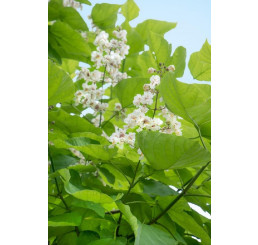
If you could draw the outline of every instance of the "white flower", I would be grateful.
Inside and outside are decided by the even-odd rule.
[[[122,105],[119,103],[115,103],[115,109],[113,110],[118,111],[120,111],[122,109]]]
[[[170,65],[167,67],[169,71],[175,71],[175,66],[174,65]]]
[[[95,63],[97,68],[101,67],[103,58],[102,53],[97,51],[93,51],[91,54],[91,61]]]
[[[100,117],[98,114],[94,119],[93,118],[91,122],[97,127],[99,126],[100,121]],[[101,122],[105,121],[104,120],[104,116],[102,114],[101,116]]]
[[[106,46],[109,42],[108,40],[109,34],[104,31],[101,31],[96,37],[94,41],[94,45],[99,46]]]
[[[150,105],[153,103],[153,98],[154,94],[148,91],[145,91],[143,95],[142,96],[141,100],[141,104]]]
[[[142,96],[139,94],[138,94],[134,97],[133,104],[138,107],[139,106],[140,106],[142,100]]]
[[[119,148],[123,148],[124,144],[126,143],[130,145],[131,146],[133,146],[135,142],[135,133],[131,133],[127,134],[126,131],[126,129],[122,129],[117,127],[115,127],[115,132],[109,137],[107,137],[110,142],[114,145],[118,146]]]
[[[102,76],[102,72],[101,72],[97,70],[93,70],[95,71],[91,72],[90,76],[92,80],[92,81],[97,82],[101,80]]]
[[[153,75],[150,79],[150,88],[153,89],[158,85],[160,84],[160,77],[157,75]]]
[[[148,69],[148,73],[152,74],[152,73],[156,72],[156,69],[155,69],[151,67],[149,68]]]

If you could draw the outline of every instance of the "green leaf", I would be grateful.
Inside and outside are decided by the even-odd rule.
[[[149,45],[151,51],[154,51],[157,59],[158,63],[160,62],[165,63],[166,61],[169,57],[171,53],[172,49],[172,45],[167,42],[162,35],[150,31],[148,40],[147,44]]]
[[[60,109],[56,111],[50,111],[49,114],[49,118],[48,118],[50,122],[53,121],[55,122],[55,126],[68,133],[87,132],[91,132],[97,134],[101,134],[101,129],[96,127],[85,119],[75,115],[73,116],[67,113],[61,109]]]
[[[85,165],[79,164],[77,165],[69,166],[68,169],[74,170],[80,173],[96,172],[94,171],[96,171],[96,167],[92,165]]]
[[[82,218],[81,214],[80,214],[76,212],[73,212],[69,213],[65,213],[57,216],[49,217],[48,220],[48,226],[79,226],[81,224]]]
[[[176,27],[177,23],[168,22],[164,21],[155,20],[151,19],[148,19],[141,23],[136,26],[136,30],[142,37],[144,41],[147,41],[150,31],[154,32],[155,33],[163,35],[170,30]]]
[[[73,137],[75,138],[70,138],[66,140],[66,144],[67,143],[73,146],[82,146],[90,144],[99,144],[99,142],[95,140],[89,139],[91,138],[81,137]]]
[[[126,218],[126,219],[131,226],[131,227],[134,232],[135,236],[137,236],[138,224],[137,218],[132,214],[129,206],[128,205],[124,205],[121,201],[117,201],[116,203],[118,207],[123,214]]]
[[[67,23],[71,27],[76,30],[87,31],[89,30],[85,22],[78,12],[74,8],[70,7],[65,7],[60,3],[56,1],[50,1],[48,5],[48,19],[49,21],[56,20],[60,20],[63,22]]]
[[[61,103],[65,102],[70,101],[73,99],[74,93],[75,92],[74,85],[72,80],[67,73],[58,67],[50,60],[48,60],[48,104],[50,105],[54,105],[57,103]]]
[[[64,70],[71,75],[73,75],[78,67],[79,67],[79,62],[74,60],[66,59],[62,59],[62,64],[61,66],[63,70]]]
[[[122,5],[114,4],[103,3],[101,4],[95,4],[95,5],[92,10],[91,16],[94,24],[98,26],[99,28],[104,30],[109,29],[111,29],[115,27],[115,24],[117,19],[117,15],[118,11],[121,6]]]
[[[211,92],[211,86],[207,84],[188,84],[180,82],[176,80],[175,74],[171,73],[167,73],[161,80],[160,91],[163,98],[169,110],[195,125],[197,124],[200,128],[202,136],[210,138],[211,132],[211,100],[210,96]]]
[[[127,21],[130,21],[136,18],[139,14],[140,9],[139,8],[135,2],[133,1],[135,0],[128,0],[125,2],[126,3],[122,5],[121,9],[121,13],[123,14]]]
[[[96,203],[111,203],[115,201],[109,196],[105,194],[99,192],[95,190],[88,190],[90,189],[80,190],[78,189],[70,183],[68,182],[66,182],[64,186],[67,193],[71,194],[72,196],[76,198],[84,201],[88,201]]]
[[[114,90],[118,98],[121,103],[122,107],[126,107],[132,104],[134,97],[136,94],[140,94],[143,93],[143,86],[145,83],[149,83],[149,79],[145,78],[137,77],[138,78],[133,78],[125,79],[121,81],[115,86]]]
[[[117,150],[116,148],[108,148],[108,146],[99,145],[95,144],[89,144],[81,146],[77,146],[71,145],[60,139],[55,139],[57,140],[53,140],[53,142],[56,148],[67,149],[73,148],[94,158],[102,160],[110,160],[116,154]]]
[[[181,136],[170,135],[157,132],[147,131],[141,131],[137,136],[137,140],[140,148],[147,159],[153,168],[157,170],[172,168],[176,169],[194,166],[198,166],[206,164],[210,159],[210,153],[203,148],[199,143],[183,137]]]
[[[186,49],[184,47],[180,46],[178,47],[177,47],[173,54],[165,63],[168,67],[170,65],[174,65],[175,66],[175,70],[174,73],[176,77],[182,77],[184,73],[186,62],[185,63],[186,57]]]
[[[50,28],[49,37],[49,41],[51,45],[58,53],[61,57],[86,62],[88,62],[90,58],[91,54],[91,48],[81,35],[81,34],[73,29],[67,24],[60,21],[56,21]]]
[[[145,193],[152,197],[160,196],[177,195],[177,193],[168,186],[160,182],[150,179],[148,180],[146,179],[142,181],[141,180],[140,185],[141,185],[143,189],[143,193]]]
[[[75,198],[73,199],[71,204],[76,207],[80,207],[90,209],[92,210],[97,214],[102,217],[106,216],[105,215],[105,209],[98,203],[91,202],[89,201],[85,201],[78,199]]]
[[[95,241],[94,241],[88,244],[89,245],[125,245],[127,244],[123,242],[118,240],[114,240],[111,238],[104,238],[106,239],[102,239]]]
[[[136,53],[126,58],[125,66],[128,74],[133,77],[147,77],[149,76],[148,72],[148,68],[152,67],[156,69],[158,69],[156,60],[155,60],[154,56],[151,52],[150,49],[149,51],[145,51],[140,55]]]
[[[52,61],[59,63],[57,64],[62,64],[62,61],[60,56],[55,49],[54,50],[49,42],[48,44],[48,58],[54,60]]]
[[[178,210],[176,211],[173,210],[173,208],[169,210],[168,213],[172,220],[188,231],[190,232],[197,237],[201,239],[202,243],[202,244],[207,245],[211,244],[211,242],[210,238],[203,228],[189,215],[185,212],[183,211],[179,212]]]
[[[93,231],[80,231],[80,236],[79,234],[78,240],[76,245],[84,245],[88,244],[93,241],[98,240],[99,240],[99,236],[98,233],[97,233]]]
[[[71,232],[67,233],[60,237],[60,238],[57,242],[58,245],[77,245],[77,240],[78,238],[76,232]]]
[[[199,52],[194,52],[196,53],[191,54],[190,59],[188,65],[190,71],[194,79],[196,79],[200,81],[211,81],[211,46],[208,42],[207,39]]]
[[[176,245],[178,244],[171,235],[165,232],[164,231],[152,226],[139,223],[138,226],[137,234],[134,245]]]
[[[86,0],[75,0],[78,2],[86,4],[91,6],[92,5],[90,1]]]

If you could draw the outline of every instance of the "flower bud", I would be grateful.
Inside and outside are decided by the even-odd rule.
[[[144,84],[143,88],[145,92],[146,91],[149,91],[150,89],[150,85],[148,84]]]
[[[157,71],[155,69],[151,67],[151,68],[148,69],[148,73],[152,74],[153,73]]]
[[[168,70],[173,72],[174,70],[175,72],[175,66],[174,65],[170,65],[169,67],[168,65]]]

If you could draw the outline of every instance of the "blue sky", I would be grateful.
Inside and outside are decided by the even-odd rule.
[[[199,51],[206,39],[211,43],[211,0],[138,0],[134,0],[141,10],[138,17],[130,22],[131,26],[135,26],[143,21],[147,19],[152,19],[163,20],[171,22],[177,22],[177,27],[164,35],[168,42],[172,44],[173,52],[177,46],[184,46],[187,51],[187,64],[191,53]],[[88,24],[87,16],[91,13],[92,7],[97,3],[104,3],[123,4],[126,0],[92,0],[92,6],[84,5],[83,6],[83,11],[80,11],[81,14]],[[183,77],[178,80],[189,83],[198,82],[192,78],[187,66]],[[120,16],[117,23],[122,23],[124,16]]]

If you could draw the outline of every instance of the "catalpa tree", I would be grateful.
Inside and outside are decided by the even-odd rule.
[[[49,207],[49,245],[120,245],[133,244],[138,245],[211,244],[210,234],[211,220],[192,209],[194,205],[211,214],[211,173],[210,147],[211,143],[210,102],[211,84],[188,84],[177,80],[183,76],[186,64],[186,51],[184,47],[177,47],[172,53],[172,46],[164,38],[165,33],[176,27],[176,23],[148,19],[133,28],[129,23],[139,15],[139,8],[133,0],[128,0],[123,4],[96,4],[88,15],[92,26],[88,26],[77,10],[85,4],[92,5],[88,0],[50,0],[48,4],[48,47],[49,79],[48,83],[49,155],[49,183],[48,203]],[[188,64],[192,76],[199,81],[211,81],[211,46],[206,40],[200,51],[193,53]],[[122,14],[125,20],[120,26],[116,25],[118,14]]]

